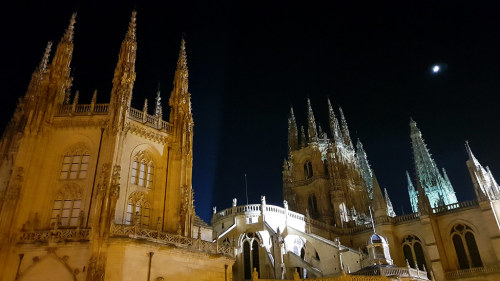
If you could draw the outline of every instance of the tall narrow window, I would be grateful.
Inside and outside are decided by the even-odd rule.
[[[463,224],[456,224],[451,231],[452,239],[455,249],[460,269],[465,269],[483,266],[479,251],[476,242],[472,229],[468,226]]]
[[[409,235],[403,239],[403,252],[406,260],[408,260],[409,265],[414,268],[418,268],[422,270],[427,267],[423,250],[421,241],[418,237],[413,235]]]
[[[154,164],[149,154],[145,151],[141,151],[135,155],[131,164],[130,181],[131,184],[137,185],[141,187],[145,187],[150,189],[153,188],[154,176]]]
[[[137,182],[138,164],[137,159],[134,159],[133,163],[132,161],[131,178],[131,182],[132,184],[136,184]]]
[[[259,274],[260,275],[259,257],[259,248],[258,244],[256,240],[254,240],[252,244],[252,261],[253,265],[252,272],[254,267]]]
[[[147,188],[151,188],[153,183],[154,167],[152,161],[148,166],[148,170],[146,186]]]
[[[245,279],[251,279],[251,273],[250,254],[250,245],[248,241],[245,241],[243,245],[244,264],[244,275]]]
[[[324,175],[328,177],[329,175],[328,161],[326,159],[323,161],[324,171]]]
[[[142,192],[133,192],[129,197],[129,198],[125,215],[125,223],[129,225],[135,225],[135,224],[143,226],[148,227],[150,223],[150,207],[149,203],[146,199],[146,194]]]
[[[252,232],[248,232],[242,241],[243,245],[243,252],[244,274],[244,279],[247,280],[252,278],[252,274],[254,267],[260,276],[260,270],[259,247],[259,243],[260,239],[258,235]]]
[[[88,152],[83,153],[77,152],[73,154],[68,154],[63,157],[63,162],[60,174],[60,179],[83,179],[87,177],[88,167],[89,162],[90,158]]]

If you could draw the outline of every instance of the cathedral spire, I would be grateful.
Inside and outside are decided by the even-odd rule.
[[[158,87],[156,100],[155,117],[160,118],[162,118],[162,107],[161,102],[160,87],[160,83],[158,83]]]
[[[65,99],[66,94],[69,90],[71,86],[72,80],[70,76],[71,69],[70,68],[74,46],[73,45],[74,29],[76,14],[75,12],[71,17],[69,25],[58,44],[50,66],[50,82],[58,85],[52,88],[56,90],[49,91],[48,96],[48,100],[57,104],[63,104]]]
[[[115,70],[113,81],[112,98],[112,102],[119,106],[125,106],[125,109],[129,109],[132,97],[132,92],[136,76],[135,67],[137,45],[136,38],[136,12],[133,10],[128,29],[120,49],[118,60]]]
[[[331,132],[334,142],[338,145],[342,143],[343,143],[341,136],[341,133],[339,123],[336,117],[332,106],[329,97],[327,100],[328,103],[329,113],[330,128]]]
[[[406,173],[408,189],[409,196],[412,209],[413,213],[418,212],[418,205],[417,207],[418,201],[418,197],[417,192],[414,187],[413,183],[411,179],[408,171],[406,171]]]
[[[372,172],[370,166],[368,162],[366,153],[365,152],[362,144],[358,138],[357,143],[357,150],[356,154],[358,163],[361,168],[361,175],[365,182],[367,189],[368,194],[371,200],[373,197],[373,185]]]
[[[471,150],[467,140],[465,144],[469,158],[466,162],[474,187],[477,198],[479,201],[500,199],[500,187],[497,183],[492,174],[489,167],[484,168],[475,157]]]
[[[339,107],[339,109],[341,120],[341,127],[342,135],[345,146],[351,150],[352,151],[353,150],[353,146],[348,127],[345,117],[343,113],[342,108]]]
[[[317,141],[318,135],[316,127],[316,124],[313,112],[309,98],[307,98],[308,114],[308,132],[309,142],[313,142]]]
[[[395,217],[396,215],[396,214],[393,207],[392,203],[390,199],[386,188],[384,188],[385,199],[387,207],[387,215],[391,217]]]
[[[415,121],[410,118],[410,126],[411,138],[417,185],[420,185],[420,188],[425,191],[431,206],[439,206],[443,203],[446,205],[456,203],[457,199],[452,186],[440,173],[437,167],[429,152]]]
[[[295,118],[293,110],[293,106],[290,109],[290,116],[288,119],[288,142],[289,152],[290,152],[299,148],[298,137],[298,132]]]
[[[52,45],[52,41],[48,41],[44,54],[40,63],[37,69],[38,72],[42,73],[46,71],[49,61]]]
[[[170,122],[173,122],[173,120],[184,113],[191,115],[191,108],[190,95],[188,91],[188,71],[186,50],[184,37],[183,39],[182,37],[178,60],[173,83],[174,85],[169,101],[169,104],[171,108],[170,115]]]

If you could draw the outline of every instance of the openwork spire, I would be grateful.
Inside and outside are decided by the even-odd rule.
[[[335,143],[338,145],[343,143],[342,136],[341,138],[341,133],[339,123],[336,117],[332,106],[329,98],[327,99],[329,111],[329,120],[330,130]]]
[[[125,40],[132,41],[136,42],[136,18],[137,12],[135,11],[133,11],[131,17],[127,33],[126,32]]]
[[[160,84],[158,84],[158,87],[156,100],[155,117],[160,118],[161,118],[162,114],[161,96],[160,95]]]
[[[65,32],[61,40],[61,42],[68,43],[72,43],[74,34],[74,26],[76,22],[76,13],[73,13],[68,27]]]
[[[113,81],[112,100],[120,105],[124,105],[126,108],[130,107],[132,96],[132,91],[136,76],[135,67],[137,45],[136,38],[136,13],[134,10],[132,14],[127,32],[123,41],[122,42],[114,75]]]
[[[416,177],[417,187],[421,187],[425,191],[431,206],[435,207],[436,206],[452,204],[457,202],[456,196],[452,186],[440,173],[436,165],[429,152],[415,121],[411,118],[410,123],[411,138]]]
[[[474,156],[467,141],[466,141],[465,145],[469,158],[466,162],[474,187],[476,195],[479,201],[500,199],[500,187],[497,183],[492,174],[489,167],[484,168]]]
[[[409,196],[412,209],[413,213],[418,212],[418,195],[416,190],[411,179],[408,171],[406,171],[406,173],[408,189]]]
[[[351,150],[353,150],[353,146],[348,127],[345,117],[343,113],[342,108],[339,107],[339,109],[341,120],[341,127],[342,135],[345,146]]]
[[[317,135],[316,123],[311,105],[309,97],[307,100],[308,112],[308,132],[309,142],[313,142],[317,141],[318,133]]]
[[[188,91],[188,71],[186,50],[185,41],[182,37],[178,60],[173,83],[174,86],[169,100],[169,104],[172,108],[171,113],[171,122],[179,112],[186,112],[191,115],[191,110],[190,95]]]
[[[392,203],[390,199],[386,188],[384,188],[385,199],[387,207],[387,215],[391,217],[395,217],[396,215],[396,214],[393,207]]]
[[[288,142],[289,152],[290,152],[299,148],[298,137],[298,131],[294,114],[293,109],[291,106],[290,111],[290,116],[288,119]]]
[[[368,162],[366,153],[365,152],[362,144],[358,138],[357,143],[357,159],[358,163],[361,168],[361,175],[365,182],[370,199],[373,199],[373,185],[372,172],[370,166]]]
[[[50,52],[51,54],[52,42],[50,41],[48,41],[44,54],[40,63],[37,69],[38,71],[38,72],[42,73],[46,71],[49,62]]]

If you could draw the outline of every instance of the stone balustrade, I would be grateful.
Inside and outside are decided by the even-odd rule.
[[[238,206],[226,209],[216,213],[213,216],[212,221],[215,222],[227,216],[234,215],[257,214],[262,213],[262,204],[250,204],[246,205]],[[301,214],[292,211],[288,211],[284,208],[272,205],[265,205],[264,212],[267,213],[275,213],[283,215],[287,214],[286,215],[291,218],[296,219],[300,221],[305,221],[305,216]]]
[[[76,115],[74,116],[91,115],[104,115],[108,114],[109,104],[66,104],[61,106],[60,106],[57,112],[56,116],[71,116]]]
[[[451,271],[447,271],[445,274],[446,278],[449,280],[459,279],[469,277],[481,275],[485,275],[495,273],[500,273],[500,264],[493,264],[495,265],[491,265],[480,267]]]
[[[200,239],[191,238],[160,231],[144,228],[137,225],[118,225],[112,224],[110,232],[110,236],[115,237],[126,237],[136,239],[143,239],[157,243],[174,245],[174,246],[212,254],[220,254],[234,257],[234,247],[226,247],[218,244],[218,240],[214,243],[205,241]]]

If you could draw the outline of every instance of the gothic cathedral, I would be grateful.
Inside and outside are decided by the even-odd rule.
[[[1,140],[0,181],[0,280],[164,280],[159,278],[221,280],[230,273],[232,264],[231,251],[201,239],[203,232],[210,231],[195,214],[193,203],[192,177],[193,155],[193,120],[188,82],[188,72],[185,44],[182,40],[169,103],[170,111],[168,122],[163,119],[161,99],[159,92],[151,115],[146,99],[143,110],[130,107],[135,79],[136,41],[136,13],[134,12],[120,50],[112,82],[110,103],[96,103],[97,91],[89,104],[80,104],[78,92],[72,92],[70,71],[75,23],[74,14],[51,59],[51,41],[47,46],[39,66],[34,71],[25,96],[20,99],[14,114]]]

